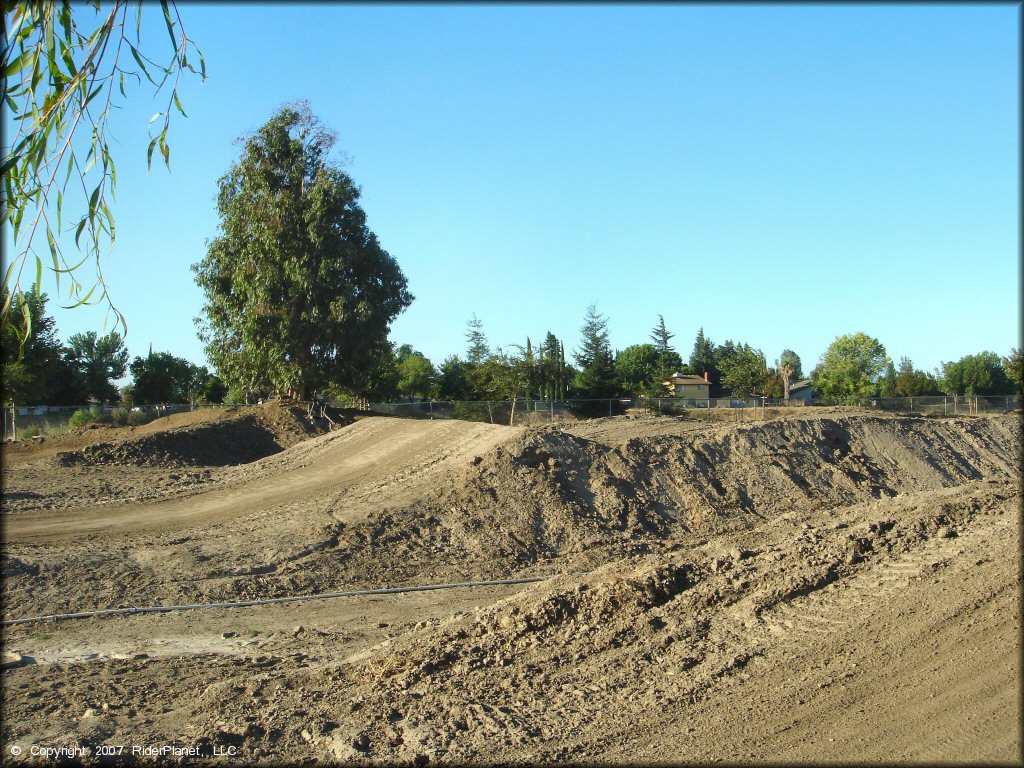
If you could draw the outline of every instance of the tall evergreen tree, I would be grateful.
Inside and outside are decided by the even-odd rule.
[[[586,398],[600,398],[611,397],[616,394],[616,382],[613,359],[608,336],[607,319],[598,313],[595,305],[590,305],[585,316],[585,321],[581,331],[581,347],[573,354],[581,369],[575,378],[575,387],[579,396]]]
[[[714,343],[711,339],[706,337],[701,326],[698,332],[689,361],[689,366],[693,374],[701,376],[707,374],[712,383],[718,383],[720,378],[716,355],[716,348]]]
[[[474,313],[467,323],[466,339],[468,344],[467,353],[467,362],[472,365],[480,365],[490,356],[491,351],[488,345],[486,337],[483,331],[483,325],[481,320]]]
[[[651,336],[659,364],[659,369],[655,377],[659,380],[655,383],[660,391],[661,382],[666,379],[675,372],[683,373],[682,359],[670,342],[674,335],[666,329],[663,316],[659,314],[658,324],[652,329]]]

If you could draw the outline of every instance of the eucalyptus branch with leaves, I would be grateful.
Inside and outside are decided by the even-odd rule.
[[[32,333],[30,314],[23,310],[21,324],[11,317],[12,307],[27,307],[17,300],[24,290],[22,281],[26,266],[34,265],[34,291],[40,291],[44,267],[53,271],[59,291],[62,279],[67,283],[68,308],[106,301],[117,325],[128,331],[125,319],[113,303],[102,273],[102,255],[114,246],[116,227],[111,209],[116,187],[116,166],[109,147],[108,118],[119,105],[115,93],[126,99],[125,81],[141,84],[144,76],[157,95],[170,86],[166,109],[151,117],[147,167],[157,149],[169,170],[170,150],[167,139],[173,109],[185,115],[177,91],[184,70],[206,78],[206,64],[194,42],[186,35],[175,3],[163,0],[160,5],[172,50],[167,64],[161,64],[141,49],[142,1],[119,0],[101,7],[99,0],[83,3],[44,1],[5,2],[3,50],[0,65],[3,75],[2,98],[16,128],[4,147],[2,216],[0,223],[12,226],[15,252],[4,268],[3,285],[7,288],[0,324],[13,323],[22,344]],[[64,207],[69,188],[85,202],[70,218]],[[62,246],[61,235],[73,231],[78,254],[69,259]],[[82,267],[91,259],[95,265],[95,279],[83,278]]]

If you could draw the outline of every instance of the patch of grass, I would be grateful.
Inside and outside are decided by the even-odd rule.
[[[17,440],[28,440],[36,436],[50,437],[59,435],[68,432],[71,427],[68,423],[61,421],[52,424],[49,420],[44,419],[41,424],[36,424],[18,428],[16,431]]]
[[[43,642],[51,639],[54,636],[50,633],[41,632],[43,633],[37,633],[31,636],[31,640],[38,642]]]

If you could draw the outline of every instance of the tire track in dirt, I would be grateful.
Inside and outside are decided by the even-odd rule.
[[[740,671],[727,671],[681,719],[696,724],[684,728],[671,724],[658,738],[677,742],[691,760],[849,761],[884,761],[1019,760],[1020,664],[1016,648],[1019,637],[1020,569],[1016,557],[1020,526],[1016,499],[1006,500],[995,510],[960,522],[955,538],[932,534],[907,552],[879,553],[853,573],[754,613],[750,597],[728,607],[713,623],[712,637],[723,656],[751,659]],[[653,759],[639,743],[637,752],[615,750],[607,759]],[[752,675],[756,686],[744,682]]]
[[[97,532],[112,533],[169,528],[219,522],[283,504],[293,504],[317,493],[350,494],[354,501],[376,496],[404,487],[424,488],[424,478],[512,436],[517,430],[498,426],[439,420],[420,421],[366,418],[340,431],[316,438],[260,462],[251,472],[239,472],[232,486],[186,497],[145,504],[107,505],[38,514],[5,520],[4,533],[9,542],[59,540]],[[245,483],[255,473],[258,478]]]

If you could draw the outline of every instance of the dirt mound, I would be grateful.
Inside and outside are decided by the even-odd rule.
[[[659,762],[667,755],[696,762],[903,760],[910,762],[1019,761],[1019,529],[1021,426],[1019,417],[933,419],[811,412],[762,423],[707,424],[671,419],[626,419],[527,429],[446,421],[370,419],[297,444],[255,464],[184,472],[115,465],[36,467],[13,487],[27,505],[51,500],[56,477],[90,478],[110,485],[101,499],[6,515],[2,568],[5,611],[11,617],[99,608],[300,595],[335,590],[542,574],[547,580],[501,592],[457,589],[236,608],[11,626],[3,648],[40,663],[6,670],[0,744],[179,743],[223,751],[230,744],[246,762],[443,763]],[[206,474],[225,480],[220,486],[189,497],[122,503],[125,478]]]
[[[811,533],[793,521],[769,530],[753,549],[718,541],[718,550],[696,549],[621,559],[585,574],[568,574],[477,611],[418,626],[348,670],[324,680],[346,691],[352,706],[333,715],[332,730],[317,741],[324,757],[346,760],[386,760],[503,761],[601,758],[603,734],[658,719],[652,713],[689,706],[755,673],[758,661],[771,652],[795,653],[821,623],[838,624],[912,580],[942,569],[965,544],[972,525],[980,526],[974,538],[984,547],[989,526],[1004,526],[1017,496],[1012,484],[972,484],[967,494],[945,490],[935,504],[931,493],[875,503]],[[589,754],[578,746],[589,741]]]
[[[166,467],[227,466],[249,463],[276,453],[306,438],[323,432],[330,428],[330,422],[322,419],[310,419],[305,409],[299,406],[270,403],[261,406],[245,407],[223,412],[200,411],[186,414],[174,414],[134,429],[123,438],[95,443],[76,450],[57,454],[56,461],[59,466],[68,467],[79,465],[116,465],[146,467]],[[349,423],[353,416],[336,411],[331,418],[335,425]]]
[[[274,574],[264,581],[212,579],[229,554],[204,547],[210,566],[198,566],[205,580],[192,586],[211,598],[272,596],[343,588],[486,578],[587,569],[617,559],[698,545],[711,536],[743,531],[800,513],[829,517],[849,505],[880,502],[907,494],[953,488],[984,478],[1012,482],[1020,455],[1020,422],[1013,418],[937,420],[848,416],[824,419],[799,419],[673,435],[635,436],[614,448],[551,428],[518,431],[461,464],[450,462],[417,485],[414,473],[402,487],[402,498],[368,488],[365,496],[353,488],[324,502],[318,513],[298,507],[273,515],[273,526],[261,520],[249,523],[247,554],[232,556],[235,574]]]
[[[947,421],[850,415],[824,419],[800,418],[674,434],[658,434],[632,437],[613,447],[567,433],[558,427],[533,428],[483,454],[476,463],[446,481],[435,496],[410,509],[389,511],[373,522],[382,554],[391,547],[419,548],[412,517],[432,522],[422,542],[425,549],[457,550],[460,561],[507,572],[549,559],[602,562],[611,555],[624,556],[686,536],[702,536],[750,527],[795,510],[823,510],[913,492],[951,487],[984,477],[1015,478],[1020,461],[1020,420],[1013,417]]]

